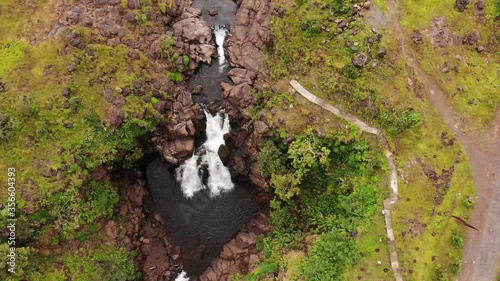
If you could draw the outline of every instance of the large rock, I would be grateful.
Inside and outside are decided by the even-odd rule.
[[[241,108],[245,108],[249,106],[253,103],[254,97],[253,99],[252,89],[250,85],[246,83],[242,83],[235,86],[234,87],[222,81],[221,85],[224,89],[223,98],[229,99],[229,102]]]
[[[256,73],[242,68],[232,68],[228,73],[227,75],[233,82],[236,85],[244,82],[250,84],[248,85],[253,85],[253,81],[256,77]]]
[[[163,151],[162,152],[165,159],[170,162],[174,164],[178,164],[179,162],[188,158],[192,155],[195,147],[195,142],[194,138],[190,137],[186,137],[182,138],[178,138],[172,141],[168,141],[163,147]]]
[[[455,7],[456,7],[458,11],[463,12],[467,6],[470,2],[469,0],[456,0],[455,3]]]
[[[271,9],[270,0],[244,0],[241,4],[236,16],[236,21],[235,25],[232,29],[231,36],[228,40],[228,53],[230,60],[232,66],[244,68],[248,70],[257,71],[264,57],[261,52],[261,48],[270,40],[270,30],[269,32]]]
[[[101,22],[98,26],[100,29],[102,35],[106,37],[112,37],[118,34],[121,28],[116,22],[109,18]]]
[[[264,122],[259,120],[254,122],[254,128],[256,133],[260,136],[264,136],[268,135],[268,134],[270,130],[269,126]]]
[[[267,183],[260,173],[260,169],[257,163],[255,162],[254,162],[251,167],[248,175],[251,181],[258,186],[262,187],[266,187],[267,185]]]
[[[127,8],[128,7],[130,9],[137,9],[141,8],[141,1],[139,0],[128,0]]]
[[[432,19],[431,24],[431,28],[429,34],[432,43],[434,47],[438,47],[441,48],[447,46],[452,43],[453,39],[452,38],[452,34],[446,20],[446,17],[442,16],[438,17],[436,17]]]
[[[118,235],[118,224],[114,221],[108,221],[108,222],[105,227],[105,231],[107,236],[111,239],[115,239]]]
[[[360,68],[365,66],[366,65],[368,61],[368,57],[367,55],[363,53],[359,53],[354,56],[352,61],[355,66]]]
[[[142,268],[145,275],[145,280],[164,280],[162,279],[157,279],[170,269],[170,260],[168,256],[168,251],[163,243],[159,243],[159,244],[147,250],[149,254],[143,264]]]
[[[106,114],[105,123],[109,126],[113,128],[118,128],[123,122],[125,118],[125,115],[121,108],[118,108],[114,106],[109,106],[106,112]]]
[[[174,34],[179,37],[185,42],[189,43],[206,44],[210,44],[212,37],[212,32],[210,28],[202,19],[198,18],[188,18],[179,21],[173,24]]]
[[[480,0],[474,4],[475,10],[475,16],[480,17],[484,17],[485,15],[485,5],[483,1],[484,0]]]
[[[471,33],[466,37],[466,42],[470,45],[475,45],[480,38],[480,33],[476,31]]]
[[[413,32],[411,37],[413,42],[416,44],[418,44],[422,43],[423,39],[423,37],[422,33],[418,30],[414,30],[414,32]]]

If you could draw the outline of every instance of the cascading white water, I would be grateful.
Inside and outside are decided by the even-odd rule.
[[[215,30],[214,29],[215,38],[217,46],[218,59],[219,65],[219,73],[223,73],[222,72],[226,63],[226,60],[224,52],[224,46],[223,48],[224,41],[229,31],[225,28],[220,28]]]
[[[206,126],[206,133],[207,139],[205,143],[195,152],[193,156],[184,162],[176,171],[176,179],[180,182],[182,191],[186,197],[191,198],[195,193],[208,187],[211,196],[217,196],[224,192],[232,190],[234,187],[229,170],[222,162],[218,154],[219,147],[225,143],[223,136],[230,131],[229,119],[227,114],[217,114],[213,116],[205,110],[205,115],[207,119]],[[203,177],[202,168],[205,164],[207,168],[208,176],[206,187],[203,182],[202,175]]]
[[[189,279],[186,275],[188,274],[184,271],[183,271],[176,277],[175,281],[189,281]]]

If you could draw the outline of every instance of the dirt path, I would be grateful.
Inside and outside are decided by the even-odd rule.
[[[357,126],[361,131],[377,135],[379,137],[384,149],[384,154],[388,161],[391,172],[390,177],[390,187],[392,191],[391,195],[392,196],[383,201],[386,230],[389,243],[391,249],[390,256],[391,265],[396,281],[403,281],[400,270],[398,260],[394,234],[392,226],[392,221],[391,208],[392,204],[396,203],[398,198],[398,194],[397,171],[393,155],[390,151],[387,140],[380,129],[374,128],[369,126],[365,123],[353,116],[338,109],[322,99],[314,95],[307,90],[295,80],[291,80],[290,85],[305,98],[337,116]]]
[[[401,52],[409,66],[413,68],[419,79],[424,85],[428,101],[438,109],[445,123],[452,130],[467,152],[474,176],[474,181],[476,188],[476,204],[470,223],[477,227],[480,231],[468,229],[464,251],[462,270],[457,280],[470,281],[485,281],[494,280],[497,264],[500,258],[500,141],[498,136],[500,127],[500,112],[491,127],[481,132],[472,132],[464,130],[463,125],[455,116],[447,101],[447,96],[436,81],[423,70],[415,59],[410,49],[406,48],[405,38],[399,20],[399,6],[397,0],[389,0],[388,7],[393,29],[400,42]]]

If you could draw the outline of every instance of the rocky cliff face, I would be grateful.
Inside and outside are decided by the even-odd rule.
[[[60,54],[70,54],[79,48],[91,57],[95,55],[94,43],[114,47],[119,46],[126,49],[125,67],[133,71],[129,64],[147,59],[147,64],[131,83],[118,84],[103,78],[103,96],[107,102],[106,125],[116,128],[120,127],[126,117],[145,118],[146,113],[127,116],[127,97],[132,96],[150,100],[148,93],[157,100],[153,105],[156,114],[168,120],[150,139],[151,146],[171,163],[177,164],[191,156],[195,147],[195,137],[199,135],[199,128],[204,115],[200,105],[193,102],[192,94],[183,82],[172,82],[167,73],[175,68],[187,76],[191,75],[201,63],[211,63],[216,54],[211,29],[201,17],[201,10],[191,7],[191,0],[175,0],[173,5],[168,5],[162,10],[154,3],[137,0],[120,1],[116,0],[84,0],[71,5],[62,4],[57,11],[61,18],[46,36],[63,40],[68,44],[60,50]],[[240,128],[251,121],[245,110],[254,103],[252,88],[265,58],[260,50],[269,40],[270,0],[245,0],[236,2],[239,6],[236,19],[226,46],[229,59],[233,68],[228,74],[234,85],[222,83],[223,98],[222,105],[229,114],[232,122],[237,127],[225,141],[233,151],[229,157],[229,165],[233,175],[247,176],[257,185],[265,185],[256,164],[258,139],[268,133],[270,126],[258,120],[248,131]],[[143,200],[148,194],[144,178],[140,172],[136,181],[130,184],[119,206],[119,213],[125,222],[123,228],[115,221],[106,222],[105,228],[109,243],[120,243],[139,253],[135,261],[144,273],[144,280],[171,280],[180,270],[180,248],[174,245],[164,230],[165,221],[158,215],[143,213]],[[255,244],[258,235],[269,231],[266,212],[260,210],[256,217],[244,227],[241,232],[224,247],[220,255],[202,275],[199,280],[227,280],[231,274],[251,271],[254,262],[261,258],[257,252]],[[68,64],[68,73],[78,71],[80,60]],[[259,202],[264,206],[269,199],[264,195]],[[76,32],[75,26],[82,27],[85,32]],[[144,29],[145,22],[151,23]],[[117,70],[109,69],[110,74]]]

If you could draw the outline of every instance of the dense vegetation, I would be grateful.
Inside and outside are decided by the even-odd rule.
[[[304,133],[297,135],[295,140],[287,147],[279,140],[266,140],[262,142],[259,164],[263,171],[270,179],[272,189],[277,198],[271,202],[272,211],[269,222],[275,227],[273,233],[262,241],[267,263],[283,264],[283,257],[280,253],[282,249],[301,251],[307,250],[308,244],[312,243],[309,257],[299,264],[300,274],[307,280],[341,280],[345,270],[358,262],[362,254],[353,238],[367,231],[366,227],[379,208],[381,200],[386,196],[385,188],[380,183],[380,176],[384,177],[385,158],[369,146],[367,141],[359,138],[356,131],[332,131],[327,136],[320,138],[309,128]],[[316,241],[307,241],[313,236]]]
[[[144,86],[144,80],[153,79],[148,58],[140,52],[137,59],[129,59],[129,48],[122,43],[113,47],[91,41],[91,28],[72,24],[66,34],[45,40],[35,40],[38,36],[51,28],[58,15],[54,11],[61,2],[55,1],[19,1],[0,1],[0,28],[9,31],[0,33],[0,93],[2,100],[0,104],[0,154],[1,186],[7,186],[7,168],[15,167],[16,207],[16,274],[8,274],[6,261],[9,249],[5,235],[0,240],[0,280],[133,280],[141,278],[132,260],[135,256],[121,243],[110,243],[103,227],[107,220],[119,220],[116,211],[122,184],[107,177],[101,178],[92,174],[97,170],[109,175],[115,169],[132,166],[143,155],[141,141],[162,122],[169,122],[153,106],[171,93],[159,90],[154,97],[150,89],[134,88],[134,82]],[[10,215],[6,207],[7,193],[1,192],[0,228],[5,229]],[[120,102],[123,114],[116,125],[110,116],[112,105],[105,93],[111,96],[112,102]],[[167,38],[161,50],[167,61],[173,59],[172,38]],[[130,32],[129,36],[137,36],[153,25],[146,18],[139,27]],[[64,48],[70,45],[70,39],[76,36],[85,42],[85,48]],[[182,76],[174,66],[171,70],[173,80],[182,80]],[[116,87],[133,89],[129,95],[121,95]],[[152,8],[144,6],[144,12]],[[184,65],[190,62],[184,57]],[[144,19],[145,14],[137,16]]]

